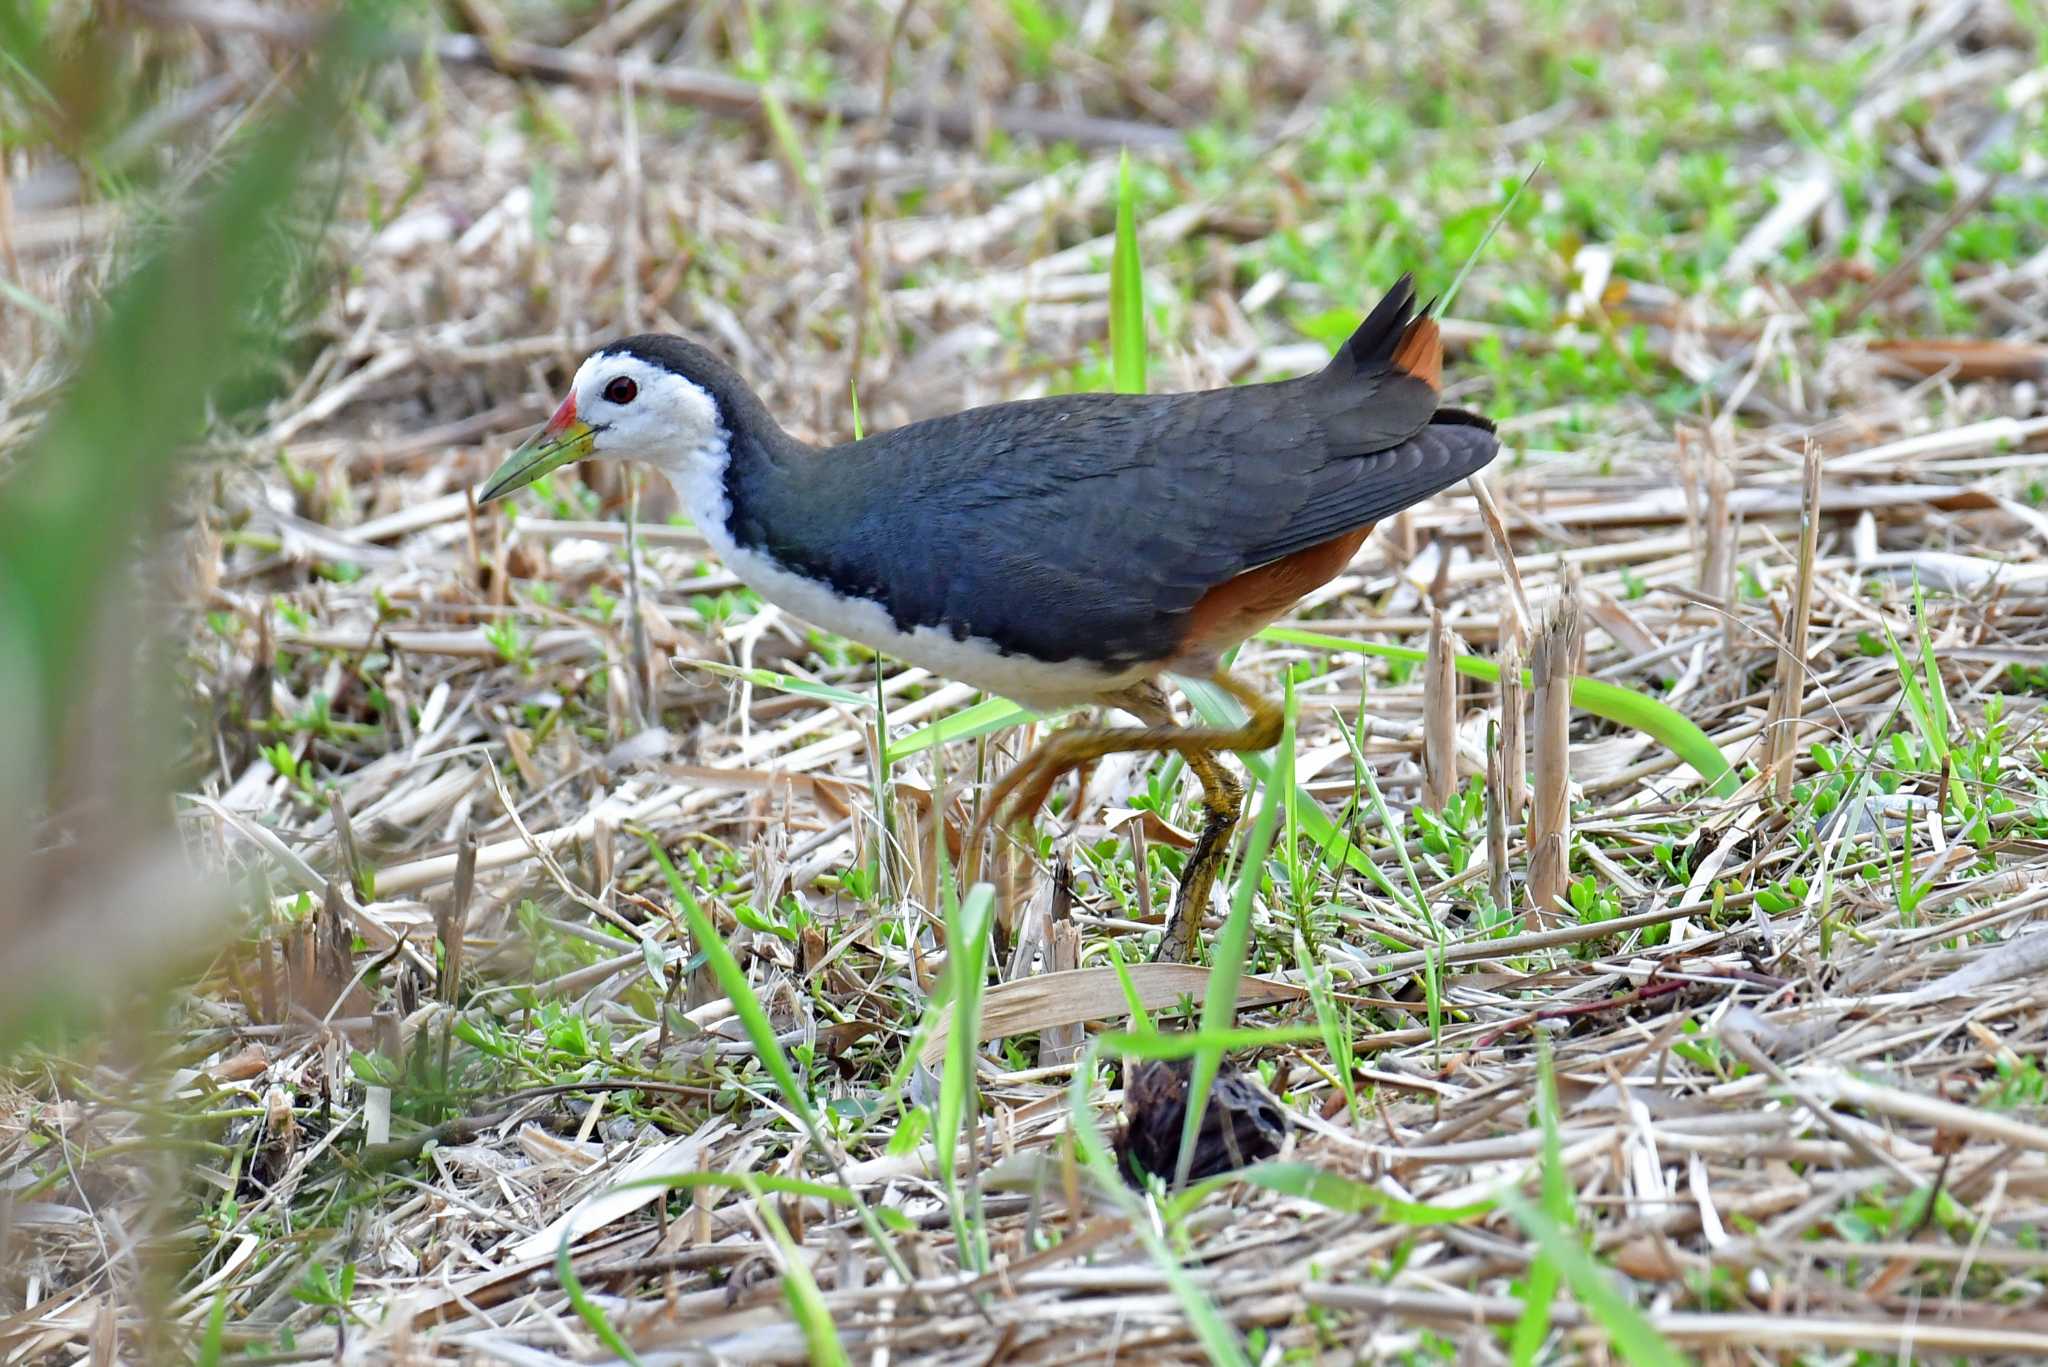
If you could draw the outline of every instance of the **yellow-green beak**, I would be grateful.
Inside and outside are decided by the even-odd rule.
[[[595,430],[577,417],[573,395],[561,405],[547,425],[513,452],[483,486],[477,497],[478,504],[490,502],[529,485],[558,468],[590,455]]]

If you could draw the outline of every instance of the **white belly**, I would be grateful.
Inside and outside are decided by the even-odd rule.
[[[956,638],[949,630],[927,627],[901,632],[884,608],[870,600],[839,597],[811,580],[786,571],[765,555],[736,546],[719,530],[706,530],[706,537],[725,566],[766,600],[814,626],[840,634],[899,660],[1041,711],[1074,706],[1144,680],[1155,671],[1141,666],[1114,673],[1083,659],[1050,663],[1000,651],[992,641],[978,637]]]

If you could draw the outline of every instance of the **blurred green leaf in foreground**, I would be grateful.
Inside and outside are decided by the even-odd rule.
[[[140,642],[118,638],[123,597],[136,591],[135,560],[176,486],[176,456],[200,432],[209,412],[232,407],[227,388],[263,358],[263,319],[305,255],[292,244],[292,201],[343,108],[343,95],[371,51],[376,5],[347,4],[305,72],[227,151],[214,184],[171,228],[140,249],[140,260],[110,293],[50,417],[0,483],[0,810],[10,814],[0,825],[0,1047],[16,1038],[26,1018],[70,994],[104,993],[132,971],[161,968],[166,939],[213,901],[187,877],[167,885],[165,869],[181,870],[168,835],[94,813],[169,812],[164,785],[148,760],[87,763],[88,741],[152,692]],[[40,7],[7,2],[0,23],[8,39],[7,94],[45,107],[48,133],[73,156],[91,157],[86,140],[98,119],[66,119],[47,75],[72,69],[63,38],[42,22]],[[65,815],[61,836],[37,828],[60,809]]]

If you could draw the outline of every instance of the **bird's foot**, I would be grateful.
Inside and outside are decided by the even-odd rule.
[[[1203,833],[1185,866],[1174,912],[1156,958],[1169,961],[1192,962],[1200,925],[1241,807],[1242,787],[1220,763],[1218,752],[1266,750],[1278,742],[1284,723],[1280,706],[1225,672],[1219,671],[1212,680],[1246,707],[1247,720],[1239,727],[1183,727],[1170,724],[1171,712],[1141,728],[1088,726],[1068,728],[1046,741],[995,785],[970,835],[970,845],[978,851],[988,831],[1005,832],[1030,824],[1061,776],[1082,765],[1116,753],[1173,751],[1182,755],[1203,784],[1206,819]]]

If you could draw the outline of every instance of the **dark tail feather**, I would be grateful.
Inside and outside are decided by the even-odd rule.
[[[1488,433],[1496,432],[1495,424],[1484,416],[1467,410],[1451,408],[1440,408],[1431,419],[1432,424],[1439,425],[1477,427]]]
[[[1248,563],[1256,564],[1290,555],[1352,530],[1384,520],[1487,467],[1500,449],[1489,422],[1458,410],[1439,410],[1436,418],[1405,442],[1350,463],[1343,484],[1324,490],[1304,514],[1286,526],[1272,540],[1251,548]]]
[[[1442,351],[1439,328],[1426,306],[1417,314],[1412,274],[1404,274],[1332,359],[1330,369],[1347,378],[1392,368],[1423,381],[1433,390],[1441,389]]]
[[[1391,362],[1412,317],[1415,293],[1412,275],[1404,274],[1389,291],[1333,358],[1332,367],[1342,364],[1356,372],[1386,365]]]

